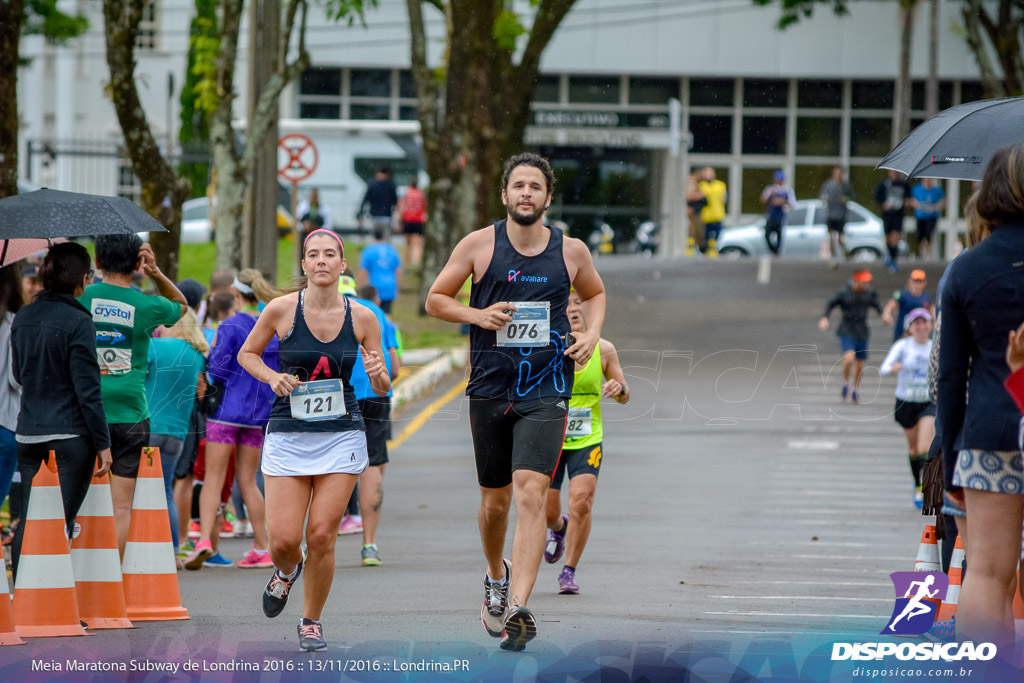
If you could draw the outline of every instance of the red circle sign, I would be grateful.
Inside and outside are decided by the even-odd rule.
[[[300,134],[289,134],[280,138],[278,145],[279,149],[279,175],[283,178],[292,182],[298,182],[311,176],[316,170],[318,163],[318,153],[315,145],[307,136]]]

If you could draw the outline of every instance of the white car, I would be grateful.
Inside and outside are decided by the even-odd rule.
[[[208,197],[200,197],[185,201],[182,206],[181,243],[202,243],[209,242],[213,237],[211,224],[208,213]]]
[[[782,256],[792,258],[817,259],[822,251],[822,246],[828,236],[825,220],[825,207],[819,199],[797,200],[789,212],[782,240]],[[852,200],[848,205],[847,221],[844,231],[844,241],[853,261],[872,261],[882,259],[886,252],[886,246],[883,224],[880,218]],[[717,245],[720,256],[727,258],[736,258],[769,254],[764,232],[766,218],[762,217],[756,223],[722,229]]]

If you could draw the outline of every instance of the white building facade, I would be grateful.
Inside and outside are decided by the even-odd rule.
[[[892,145],[894,84],[898,65],[899,31],[896,3],[885,0],[851,3],[851,15],[837,18],[824,6],[813,17],[783,32],[775,28],[779,7],[757,7],[749,0],[578,0],[544,54],[526,143],[552,159],[560,183],[552,214],[568,221],[578,236],[600,218],[625,230],[643,220],[677,221],[679,185],[690,167],[711,165],[729,186],[727,225],[762,211],[757,199],[775,170],[784,169],[800,197],[814,197],[833,165],[847,167],[858,201],[873,208],[871,192],[882,175],[873,168]],[[321,150],[321,167],[304,185],[319,187],[338,224],[352,223],[365,182],[377,164],[391,160],[398,183],[422,166],[416,144],[415,99],[410,71],[408,20],[404,0],[384,0],[366,15],[366,27],[311,18],[306,39],[314,66],[285,92],[281,102],[282,132],[308,132]],[[22,53],[33,61],[20,74],[22,176],[37,185],[96,192],[131,194],[131,168],[115,156],[105,160],[71,152],[91,142],[116,148],[121,134],[102,85],[107,79],[99,2],[64,0],[65,11],[81,10],[92,22],[88,34],[59,49],[34,38],[24,39]],[[145,108],[157,137],[176,145],[192,6],[189,0],[153,0],[147,16],[147,44],[139,48],[139,81]],[[941,2],[939,50],[940,109],[982,97],[977,67],[958,26],[960,1]],[[922,5],[917,18],[912,60],[914,124],[924,119],[924,81],[927,70],[927,5]],[[669,98],[681,101],[682,144],[676,157],[669,150]],[[247,30],[242,27],[237,70],[238,116],[244,118]],[[431,58],[437,62],[444,28],[441,15],[426,7]],[[955,183],[947,185],[953,220],[966,189]]]

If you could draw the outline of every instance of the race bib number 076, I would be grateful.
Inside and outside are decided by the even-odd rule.
[[[550,302],[509,302],[519,310],[510,313],[513,320],[497,331],[497,346],[532,347],[547,346],[550,342],[549,338],[550,326]]]
[[[293,418],[305,421],[318,421],[338,418],[347,414],[344,398],[344,383],[339,379],[330,379],[304,383],[297,387],[290,395],[291,414]]]

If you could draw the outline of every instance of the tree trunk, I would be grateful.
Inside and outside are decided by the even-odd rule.
[[[900,39],[899,68],[895,87],[894,118],[892,145],[895,146],[909,132],[910,124],[911,92],[911,80],[910,75],[914,18],[917,0],[900,0],[899,12],[901,32]]]
[[[141,184],[141,203],[144,209],[159,220],[169,230],[164,233],[152,232],[150,238],[159,268],[172,280],[177,279],[182,203],[190,197],[190,182],[186,179],[177,178],[170,164],[162,155],[151,130],[137,90],[134,73],[136,64],[134,54],[139,22],[142,15],[143,0],[103,0],[107,61],[110,73],[109,90],[124,138],[127,152],[134,171]]]
[[[17,101],[17,81],[21,28],[24,17],[24,0],[5,0],[0,3],[0,27],[4,27],[0,34],[0,198],[17,194],[19,121]]]
[[[939,17],[940,11],[940,0],[930,0],[929,17],[928,71],[925,93],[925,104],[926,118],[930,118],[938,113],[939,104],[938,89],[939,91],[938,68]]]

